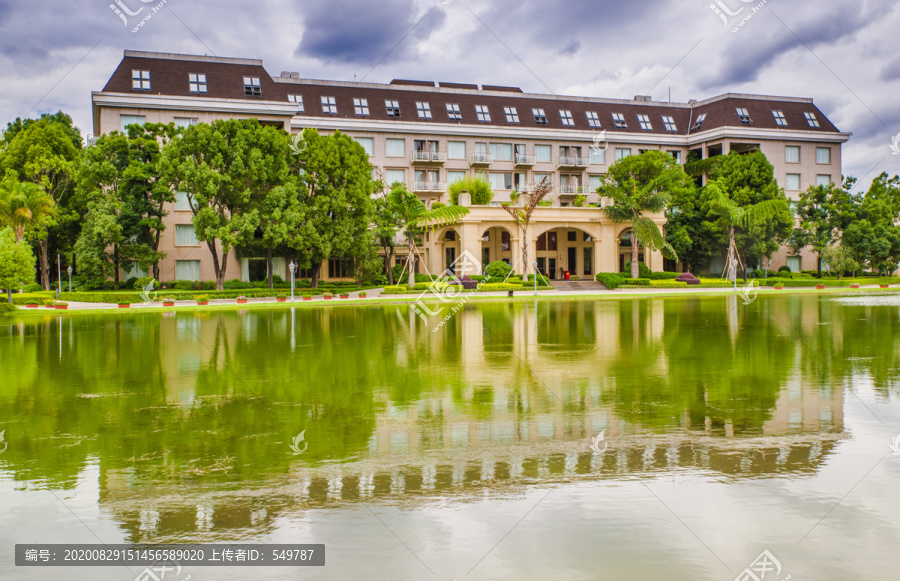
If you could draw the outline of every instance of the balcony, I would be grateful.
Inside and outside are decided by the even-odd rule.
[[[557,167],[574,167],[585,168],[589,167],[590,163],[590,158],[571,156],[560,156],[558,159]]]
[[[523,154],[515,154],[515,158],[514,162],[516,166],[533,166],[536,161],[535,156],[531,156]]]
[[[447,157],[447,152],[433,151],[413,151],[411,154],[411,162],[416,163],[442,163],[446,161]]]
[[[583,187],[576,185],[559,185],[559,194],[562,195],[583,194]]]
[[[490,165],[493,161],[493,155],[489,153],[473,153],[471,156],[471,165],[478,165],[483,166]]]
[[[531,193],[534,189],[534,185],[522,184],[514,184],[512,190],[517,192],[521,194],[524,193]]]
[[[442,192],[446,190],[447,183],[443,182],[436,182],[432,181],[418,182],[418,181],[414,183],[414,192]]]

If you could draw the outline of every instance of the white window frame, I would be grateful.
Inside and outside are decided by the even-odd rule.
[[[429,102],[417,101],[416,106],[418,118],[422,119],[431,120],[432,118],[432,114]]]
[[[200,243],[196,236],[196,232],[193,224],[176,224],[174,229],[175,237],[175,247],[192,246],[199,246]],[[185,238],[188,238],[192,241],[184,241]],[[190,235],[186,234],[189,230]]]
[[[385,104],[387,116],[397,118],[401,117],[401,111],[399,101],[395,100],[385,100]]]
[[[535,155],[535,159],[537,163],[552,163],[552,145],[536,144],[534,147]],[[545,156],[541,156],[540,152],[547,152],[546,159],[541,159]]]
[[[744,124],[751,124],[752,120],[746,108],[740,107],[736,107],[735,111],[738,116],[741,123]]]
[[[544,108],[532,108],[532,115],[536,125],[548,125],[548,120],[546,116]]]
[[[520,122],[516,107],[503,107],[504,112],[507,122],[511,124],[519,124]]]
[[[830,147],[816,147],[816,163],[819,165],[830,165],[832,162],[832,153]],[[820,161],[820,153],[827,152],[827,161]]]
[[[208,92],[208,88],[206,74],[200,73],[189,73],[189,93],[205,94]]]
[[[244,92],[245,96],[261,96],[261,89],[260,78],[256,77],[243,77],[244,87]]]
[[[677,132],[677,126],[672,116],[661,116],[666,131],[673,132]]]
[[[298,107],[297,112],[305,112],[303,100],[303,96],[296,94],[289,94],[288,97],[289,102],[295,103]]]
[[[446,107],[448,119],[457,121],[462,120],[461,110],[457,103],[446,103]]]
[[[798,164],[801,163],[801,147],[793,145],[785,145],[785,163],[794,163]],[[796,153],[796,160],[790,160],[788,152],[795,151]]]
[[[649,115],[643,114],[638,114],[637,116],[639,123],[642,130],[653,130],[652,124],[650,120]]]
[[[448,141],[448,159],[460,159],[462,160],[466,159],[466,141]],[[461,147],[462,155],[454,155],[454,153],[460,149],[460,145]]]
[[[150,70],[132,69],[132,90],[151,90]]]
[[[612,113],[613,123],[616,128],[628,128],[627,122],[623,114],[619,113]]]
[[[615,160],[618,161],[632,155],[632,151],[631,148],[616,148],[615,153]]]
[[[815,128],[821,128],[820,124],[814,112],[804,112],[804,116],[809,126]]]
[[[491,122],[491,119],[488,106],[486,105],[475,105],[476,113],[477,120],[481,122]]]
[[[200,260],[175,260],[176,270],[176,280],[200,281]],[[190,278],[183,278],[177,277],[181,266],[185,266],[190,264],[190,268],[193,272]]]
[[[783,110],[772,110],[772,114],[775,120],[777,126],[782,127],[787,127],[788,123],[784,115]]]
[[[586,114],[587,121],[589,126],[593,128],[599,128],[602,126],[597,112],[593,111],[587,111]]]
[[[332,96],[321,96],[322,113],[326,115],[337,115],[338,112],[336,102],[336,98]]]
[[[374,137],[354,137],[354,140],[361,145],[366,152],[369,157],[374,156]]]
[[[354,98],[353,101],[355,114],[358,116],[369,116],[370,114],[367,98]]]
[[[787,173],[785,179],[785,189],[792,191],[797,191],[801,190],[801,174],[797,173]],[[789,182],[794,178],[796,178],[796,187],[791,187],[792,184]]]

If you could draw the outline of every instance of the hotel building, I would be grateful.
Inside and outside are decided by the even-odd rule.
[[[228,118],[252,118],[295,134],[310,126],[325,134],[338,130],[356,139],[368,153],[376,177],[387,184],[402,181],[426,203],[447,202],[447,185],[466,176],[480,175],[490,182],[495,195],[489,206],[470,206],[470,213],[458,223],[429,232],[420,250],[419,272],[441,273],[466,251],[486,262],[505,259],[520,272],[521,244],[528,244],[529,261],[537,260],[539,270],[555,280],[565,272],[584,277],[622,270],[631,255],[629,225],[611,223],[594,203],[599,201],[595,192],[610,164],[626,156],[653,149],[670,153],[679,163],[736,152],[762,151],[774,166],[777,182],[794,201],[808,186],[841,181],[841,146],[851,135],[838,130],[809,98],[730,94],[684,103],[657,102],[643,95],[630,100],[531,94],[514,87],[423,81],[395,80],[387,84],[304,79],[294,71],[271,77],[260,60],[127,51],[103,90],[92,93],[94,135],[108,133],[134,123],[173,123],[182,126]],[[160,248],[168,256],[160,262],[161,280],[214,280],[214,272],[209,249],[195,239],[187,197],[179,193],[168,214]],[[526,194],[546,177],[552,184],[551,206],[536,208],[525,240],[502,205],[513,192]],[[230,255],[225,279],[260,280],[267,275],[264,258]],[[814,254],[791,255],[784,247],[772,258],[772,269],[787,264],[793,271],[816,268]],[[350,275],[341,256],[322,264],[321,279],[345,278]],[[654,270],[664,270],[662,254],[643,250],[641,259]],[[293,257],[283,256],[273,262],[274,273],[287,279],[287,264]],[[399,239],[397,261],[404,261],[405,244]],[[657,215],[652,218],[664,228],[665,216]],[[146,275],[130,268],[125,277]],[[710,270],[723,268],[714,262]]]

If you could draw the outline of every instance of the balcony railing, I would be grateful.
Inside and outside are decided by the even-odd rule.
[[[411,162],[430,163],[441,163],[446,161],[447,157],[447,152],[433,151],[413,151],[411,155]]]
[[[523,184],[515,184],[512,189],[512,190],[517,192],[521,194],[522,193],[531,193],[535,187],[533,185]]]
[[[590,160],[589,158],[573,156],[560,156],[558,159],[558,167],[588,167],[590,164]]]
[[[535,156],[533,156],[522,154],[515,154],[515,165],[520,166],[529,166],[534,165],[536,161]]]
[[[414,183],[414,191],[421,192],[434,192],[447,190],[446,189],[447,184],[444,182],[436,182],[432,181],[418,182],[418,181]]]
[[[582,193],[583,187],[575,185],[559,185],[559,194],[578,194]]]
[[[493,155],[489,153],[473,153],[471,156],[471,165],[490,165],[493,161]]]

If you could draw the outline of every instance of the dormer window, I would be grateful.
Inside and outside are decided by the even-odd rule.
[[[776,123],[779,126],[787,126],[788,124],[786,119],[783,113],[783,111],[779,110],[771,110]]]
[[[620,128],[627,128],[628,126],[623,114],[619,113],[612,113],[613,121],[615,127]]]
[[[488,108],[486,105],[475,105],[476,113],[478,121],[486,122],[490,122],[491,120]]]
[[[329,96],[322,96],[321,101],[323,114],[337,115],[336,98]]]
[[[288,97],[289,102],[295,103],[297,106],[297,112],[304,112],[304,106],[303,99],[302,95],[289,94]]]
[[[644,130],[653,130],[652,125],[648,115],[642,114],[637,115],[641,129]]]
[[[744,124],[751,124],[752,121],[748,112],[746,108],[736,108],[735,110],[738,116],[741,123]]]
[[[820,126],[815,114],[812,112],[804,112],[804,116],[807,121],[809,126],[813,128],[819,128]]]
[[[691,128],[691,131],[695,131],[701,129],[707,115],[706,113],[701,113],[696,119],[694,123]]]
[[[146,70],[132,70],[132,88],[138,90],[150,90],[151,87],[150,82],[150,71]]]
[[[559,110],[560,117],[563,125],[566,126],[574,126],[574,120],[572,114],[570,110]]]
[[[672,116],[661,116],[665,127],[666,131],[673,132],[677,132],[677,127],[675,122]]]
[[[532,112],[534,120],[537,125],[548,125],[548,121],[545,112],[543,108],[533,108]]]
[[[245,95],[250,96],[261,96],[261,90],[260,79],[257,77],[243,77]]]
[[[363,98],[353,98],[354,106],[354,110],[356,115],[361,116],[369,116],[370,114],[367,99]]]
[[[507,122],[511,124],[517,124],[520,122],[516,107],[504,107],[504,112]]]
[[[416,102],[417,113],[419,118],[422,119],[428,120],[432,119],[432,113],[430,109],[430,104],[427,102]]]
[[[461,120],[462,118],[460,108],[458,104],[448,103],[447,102],[446,107],[448,118],[450,120]]]
[[[385,100],[386,112],[389,117],[400,117],[401,114],[400,109],[399,102],[395,100]]]
[[[600,128],[601,124],[597,113],[593,111],[587,111],[586,115],[589,126],[593,128]]]
[[[189,75],[189,91],[192,93],[200,93],[204,94],[207,93],[207,82],[205,74],[191,73]]]

